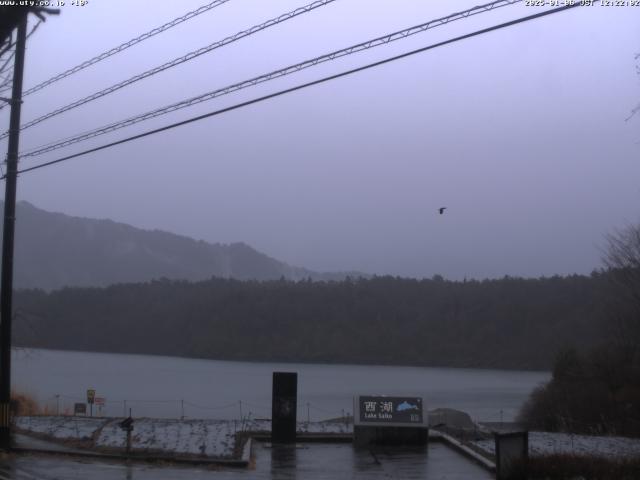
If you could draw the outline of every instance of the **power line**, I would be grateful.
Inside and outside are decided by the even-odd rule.
[[[13,67],[7,72],[7,73],[4,79],[0,83],[0,94],[5,92],[11,90],[11,86],[13,71]],[[0,76],[4,73],[9,63],[15,55],[16,51],[13,49],[0,68]],[[26,39],[28,40],[31,36],[37,29],[44,20],[39,20],[32,28],[30,32],[27,34]],[[7,48],[0,53],[0,57],[11,47],[14,45],[10,44]],[[9,103],[0,103],[0,111]]]
[[[163,71],[194,59],[200,56],[266,29],[290,19],[331,3],[336,0],[317,0],[309,4],[278,16],[267,21],[242,31],[206,46],[190,52],[184,55],[125,80],[48,113],[26,123],[20,127],[23,130],[68,111],[115,92],[127,86],[157,74]],[[5,138],[9,133],[4,131],[0,138]]]
[[[13,70],[14,69],[10,69],[6,74],[0,73],[0,94],[1,94],[5,91],[9,90],[12,82]]]
[[[202,6],[181,16],[132,39],[120,45],[102,53],[43,82],[25,91],[23,97],[42,89],[60,80],[78,72],[105,59],[169,29],[223,4],[230,0],[216,0],[208,4]]]
[[[277,70],[237,83],[218,89],[163,107],[70,137],[52,142],[33,149],[21,155],[21,159],[43,154],[98,136],[144,121],[185,108],[262,83],[294,73],[316,65],[365,50],[373,48],[423,32],[429,29],[471,16],[522,2],[524,0],[500,0],[478,6],[405,29],[354,45]]]
[[[15,54],[15,50],[12,50],[5,60],[0,68],[0,72],[4,72],[7,67],[9,63],[13,58]],[[4,51],[0,56],[4,54]]]
[[[5,60],[0,68],[0,74],[4,73],[4,72],[8,65],[15,55],[15,47],[9,55]],[[42,22],[42,20],[40,20],[32,27],[31,31],[27,34],[26,39],[28,40],[34,32],[35,32]],[[0,58],[16,44],[10,43],[5,49],[0,52]],[[11,75],[13,71],[11,71],[6,75]],[[0,109],[4,108],[4,105],[0,105]],[[4,83],[0,88],[4,87]]]
[[[3,73],[7,67],[9,63],[13,58],[15,54],[15,50],[14,49],[6,59],[0,68],[0,73]]]
[[[394,56],[362,66],[292,87],[270,94],[191,118],[119,140],[54,160],[46,162],[27,168],[18,171],[18,173],[24,173],[62,162],[122,144],[204,119],[215,116],[247,106],[323,83],[382,65],[439,47],[508,27],[581,6],[579,2],[513,20],[479,30]]]
[[[6,45],[0,45],[0,56],[4,55],[8,50],[15,47],[15,43],[12,38],[8,38],[6,42]]]

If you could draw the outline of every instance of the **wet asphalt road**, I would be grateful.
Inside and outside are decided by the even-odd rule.
[[[13,455],[0,463],[0,480],[129,480],[212,479],[216,480],[269,479],[279,480],[292,479],[326,480],[333,479],[391,479],[474,480],[492,479],[493,475],[446,446],[438,443],[432,443],[425,449],[416,450],[380,448],[373,452],[365,450],[355,450],[349,444],[303,444],[296,447],[268,445],[256,442],[253,448],[255,463],[252,469],[242,469],[164,466],[141,463],[127,464],[109,461],[82,460],[63,457],[36,455]]]

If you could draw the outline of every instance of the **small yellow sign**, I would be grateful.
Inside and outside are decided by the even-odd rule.
[[[93,389],[88,389],[87,392],[87,403],[92,404],[94,403],[95,395],[95,390]]]

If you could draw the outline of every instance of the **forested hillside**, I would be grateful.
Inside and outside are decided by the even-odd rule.
[[[608,286],[606,274],[594,274],[590,277],[576,276],[535,279],[504,278],[497,280],[450,282],[437,277],[431,280],[421,280],[381,277],[334,282],[244,281],[217,278],[195,283],[164,280],[147,283],[114,285],[106,288],[68,288],[48,293],[40,290],[19,291],[15,297],[16,319],[14,338],[18,345],[59,349],[158,354],[209,358],[268,361],[333,362],[499,368],[549,369],[558,348],[572,346],[581,349],[595,344],[601,333],[602,299]]]
[[[16,217],[15,268],[15,285],[19,288],[41,288],[49,290],[70,286],[105,286],[116,283],[149,281],[161,277],[194,281],[209,279],[213,276],[243,279],[269,280],[283,277],[294,280],[310,277],[319,280],[344,279],[346,273],[321,273],[289,265],[266,255],[241,242],[229,244],[210,243],[158,230],[142,230],[129,225],[112,221],[77,217],[45,211],[25,202],[18,202]]]

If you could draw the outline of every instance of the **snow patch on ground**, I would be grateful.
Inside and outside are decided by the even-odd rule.
[[[159,451],[179,454],[200,455],[214,457],[232,457],[234,453],[235,437],[234,422],[219,420],[187,420],[151,419],[143,418],[134,420],[134,430],[132,431],[131,448],[136,451]],[[112,421],[103,428],[95,442],[96,447],[117,448],[124,448],[126,444],[126,433],[119,425],[119,421]]]
[[[139,418],[134,419],[131,441],[131,450],[139,452],[161,452],[169,454],[194,455],[221,458],[230,458],[234,456],[236,444],[236,434],[249,431],[269,433],[271,429],[271,419],[226,420],[192,419],[183,420]],[[121,418],[114,419],[74,417],[35,416],[33,417],[16,417],[16,426],[22,431],[35,433],[59,440],[94,440],[91,445],[99,449],[112,449],[123,450],[126,446],[126,432],[120,426]],[[299,433],[320,434],[347,434],[353,431],[352,425],[344,422],[299,422],[297,428]]]
[[[29,417],[15,417],[15,426],[21,430],[49,436],[54,439],[67,440],[71,439],[76,440],[86,440],[91,439],[92,435],[101,427],[109,421],[108,419],[96,418],[53,416],[33,416]]]
[[[540,455],[561,454],[592,455],[606,457],[616,457],[627,458],[640,456],[640,439],[635,439],[623,437],[578,435],[563,433],[529,432],[529,451],[532,456]],[[495,446],[494,439],[469,442],[491,455],[495,455]]]

